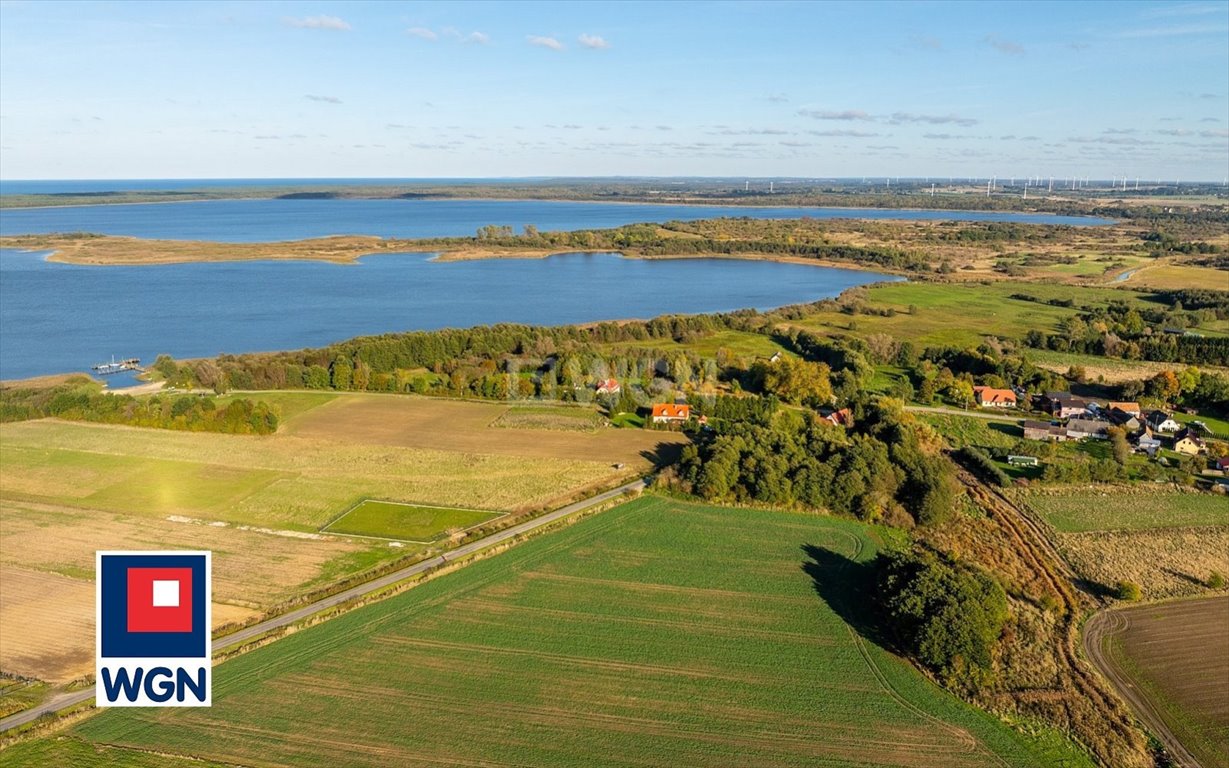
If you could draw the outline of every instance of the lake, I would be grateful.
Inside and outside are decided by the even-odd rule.
[[[1113,223],[1107,219],[1041,214],[998,212],[780,207],[706,206],[516,200],[294,200],[248,199],[144,204],[73,206],[45,208],[0,209],[0,234],[7,235],[78,231],[149,238],[227,242],[257,242],[313,238],[334,235],[367,235],[402,238],[473,236],[479,227],[490,224],[521,228],[530,223],[545,231],[611,228],[632,223],[742,216],[765,219],[810,217],[820,219],[845,218],[980,221],[1093,226]]]
[[[437,262],[428,254],[379,254],[349,265],[304,261],[215,262],[148,266],[83,266],[47,262],[44,254],[0,249],[0,379],[87,370],[91,364],[115,358],[139,357],[148,364],[161,352],[180,358],[318,346],[359,335],[499,323],[563,324],[625,318],[646,318],[669,313],[708,313],[750,307],[765,309],[834,296],[849,287],[894,278],[874,273],[789,263],[722,259],[638,260],[611,254],[565,254],[549,258]],[[115,387],[132,382],[130,375],[108,377]]]

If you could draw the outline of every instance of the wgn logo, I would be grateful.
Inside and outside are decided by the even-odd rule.
[[[211,624],[211,552],[121,552],[99,551],[96,556],[96,609],[97,613],[96,678],[96,706],[211,706],[210,628]]]

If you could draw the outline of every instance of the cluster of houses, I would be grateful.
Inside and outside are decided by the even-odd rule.
[[[1115,426],[1123,429],[1136,449],[1151,456],[1165,444],[1178,453],[1188,455],[1206,454],[1207,450],[1203,437],[1195,429],[1183,426],[1172,418],[1171,414],[1157,410],[1145,413],[1136,402],[1100,401],[1063,392],[1049,392],[1037,398],[1036,408],[1050,414],[1052,421],[1028,420],[1023,421],[1024,438],[1033,440],[1061,442],[1067,440],[1108,439],[1110,427]]]

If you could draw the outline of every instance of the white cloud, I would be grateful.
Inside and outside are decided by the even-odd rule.
[[[849,110],[837,111],[808,109],[798,110],[798,115],[815,119],[822,120],[857,121],[869,121],[875,119],[868,113],[861,110]]]
[[[597,35],[581,34],[578,39],[581,46],[591,49],[608,49],[612,46],[602,37]]]
[[[1017,43],[1010,41],[1001,39],[994,35],[988,35],[982,40],[1000,52],[1009,55],[1021,56],[1025,54],[1025,48]]]
[[[531,35],[526,37],[530,45],[547,48],[556,51],[562,51],[565,47],[560,41],[552,37]]]
[[[334,104],[341,104],[343,103],[341,99],[335,96],[307,94],[306,93],[305,98],[313,101]]]
[[[485,45],[490,43],[491,39],[489,35],[485,33],[477,31],[473,31],[462,39],[462,42],[476,44]]]
[[[438,34],[430,29],[422,27],[413,27],[406,30],[406,33],[412,36],[425,40],[433,41],[438,40]]]
[[[844,129],[839,129],[835,130],[825,130],[821,131],[811,130],[805,132],[811,135],[824,137],[861,138],[876,137],[882,135],[878,133]]]
[[[977,124],[978,120],[959,116],[954,114],[940,115],[919,114],[902,112],[895,112],[889,117],[889,122],[893,124],[908,123],[922,123],[935,125],[940,124],[953,124],[965,127],[970,127]]]
[[[1163,37],[1173,37],[1210,34],[1224,34],[1229,28],[1225,24],[1203,23],[1194,24],[1163,26],[1121,31],[1113,37],[1125,39],[1133,39]]]
[[[316,29],[340,31],[347,31],[351,29],[350,24],[337,16],[319,15],[300,18],[287,17],[283,20],[287,25],[298,28]]]

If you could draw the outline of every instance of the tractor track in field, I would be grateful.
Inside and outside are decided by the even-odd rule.
[[[1058,659],[1065,670],[1076,693],[1088,700],[1104,718],[1106,725],[1121,735],[1129,744],[1135,727],[1129,711],[1108,682],[1079,655],[1080,618],[1085,612],[1088,600],[1076,592],[1073,581],[1074,576],[1052,542],[1046,528],[1030,514],[1006,496],[977,479],[972,473],[957,465],[957,476],[968,492],[998,526],[1020,556],[1059,601],[1061,609],[1059,626]]]
[[[1092,663],[1113,686],[1148,730],[1162,743],[1169,758],[1177,768],[1201,768],[1198,760],[1181,742],[1168,726],[1158,710],[1139,689],[1127,674],[1116,665],[1106,649],[1107,641],[1115,635],[1125,632],[1130,627],[1130,619],[1124,610],[1108,609],[1093,615],[1086,623],[1083,636],[1083,648]]]

